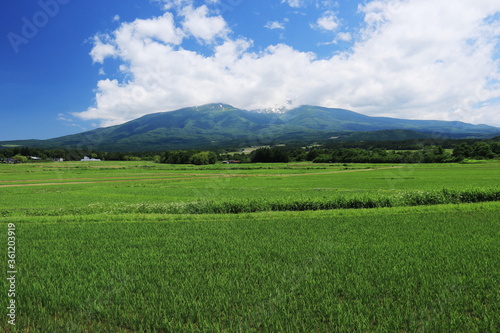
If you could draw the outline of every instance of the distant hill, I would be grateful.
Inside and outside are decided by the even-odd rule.
[[[213,147],[273,144],[295,141],[325,140],[339,138],[351,140],[399,140],[434,137],[452,137],[456,138],[475,137],[492,137],[500,134],[500,128],[484,125],[473,125],[461,122],[422,120],[409,120],[381,117],[371,117],[347,110],[312,106],[303,106],[280,113],[241,110],[226,104],[209,104],[201,106],[185,108],[174,111],[150,114],[123,124],[76,134],[45,140],[21,140],[0,142],[0,146],[10,146],[17,145],[35,148],[82,148],[103,151],[156,151],[174,149],[206,148]],[[362,134],[358,132],[376,132]]]
[[[402,141],[407,140],[430,139],[436,139],[443,138],[443,135],[429,134],[419,132],[411,130],[406,130],[395,129],[391,130],[367,131],[360,132],[343,133],[336,137],[331,137],[330,140],[340,141],[345,142],[352,142],[375,141]]]

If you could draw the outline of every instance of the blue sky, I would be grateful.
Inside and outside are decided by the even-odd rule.
[[[244,109],[267,108],[308,104],[346,108],[360,113],[403,118],[455,120],[500,126],[500,2],[491,0],[410,0],[338,1],[316,0],[106,0],[99,1],[53,0],[25,1],[5,0],[0,17],[0,140],[29,139],[45,139],[121,123],[151,113],[214,102],[225,102]]]

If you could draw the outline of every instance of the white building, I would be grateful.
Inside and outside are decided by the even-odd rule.
[[[84,158],[80,160],[83,161],[101,161],[101,159],[99,159],[89,158],[88,156],[84,156]]]

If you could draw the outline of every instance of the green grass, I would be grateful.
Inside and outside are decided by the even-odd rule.
[[[494,332],[500,329],[499,295],[500,235],[497,203],[315,212],[293,212],[234,215],[136,215],[136,222],[116,221],[79,223],[75,216],[68,216],[66,223],[55,217],[45,223],[18,223],[19,272],[18,291],[18,331],[85,332],[259,332],[418,332]]]
[[[0,165],[0,214],[23,215],[29,213],[40,215],[44,212],[65,211],[102,211],[102,207],[120,207],[133,212],[134,207],[164,207],[211,201],[218,203],[251,202],[329,202],[337,200],[358,200],[388,198],[395,198],[402,194],[423,191],[431,193],[445,189],[452,191],[468,191],[472,189],[490,191],[498,189],[499,163],[475,165],[448,164],[395,166],[391,165],[320,165],[304,163],[286,165],[280,164],[256,164],[233,166],[219,165],[203,167],[162,165],[142,162],[106,162],[102,163],[58,163],[38,165]]]
[[[292,164],[218,165],[202,167],[161,165],[141,162],[105,162],[101,163],[57,163],[17,165],[0,165],[0,222],[5,235],[8,223],[16,223],[17,279],[17,324],[15,328],[0,320],[0,331],[13,332],[493,332],[500,331],[500,214],[499,163],[395,166],[391,165]],[[7,274],[4,268],[1,274],[3,295],[0,299],[0,307],[7,309]]]
[[[19,216],[60,216],[75,215],[79,216],[101,214],[226,214],[235,214],[268,211],[303,211],[392,207],[470,203],[496,201],[500,201],[500,188],[490,189],[471,188],[463,190],[452,190],[448,189],[429,191],[399,191],[392,193],[346,194],[320,198],[295,197],[276,199],[234,199],[230,200],[212,199],[205,199],[197,201],[181,203],[177,202],[171,203],[143,203],[126,204],[122,202],[116,203],[94,203],[78,207],[42,208],[35,208],[20,210],[0,210],[0,216],[8,217]]]

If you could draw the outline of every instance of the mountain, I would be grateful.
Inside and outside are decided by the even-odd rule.
[[[150,114],[123,124],[76,134],[45,140],[24,140],[0,142],[0,146],[13,146],[18,145],[36,148],[83,148],[104,151],[156,151],[172,149],[180,149],[273,144],[294,141],[311,141],[344,138],[355,138],[397,140],[436,137],[492,137],[500,134],[500,128],[484,125],[474,125],[458,122],[423,120],[409,120],[381,117],[372,117],[346,110],[312,106],[303,106],[283,112],[275,112],[258,110],[252,111],[242,110],[226,104],[210,104],[201,106],[185,108],[174,111]],[[373,132],[385,131],[362,135],[356,132]]]

